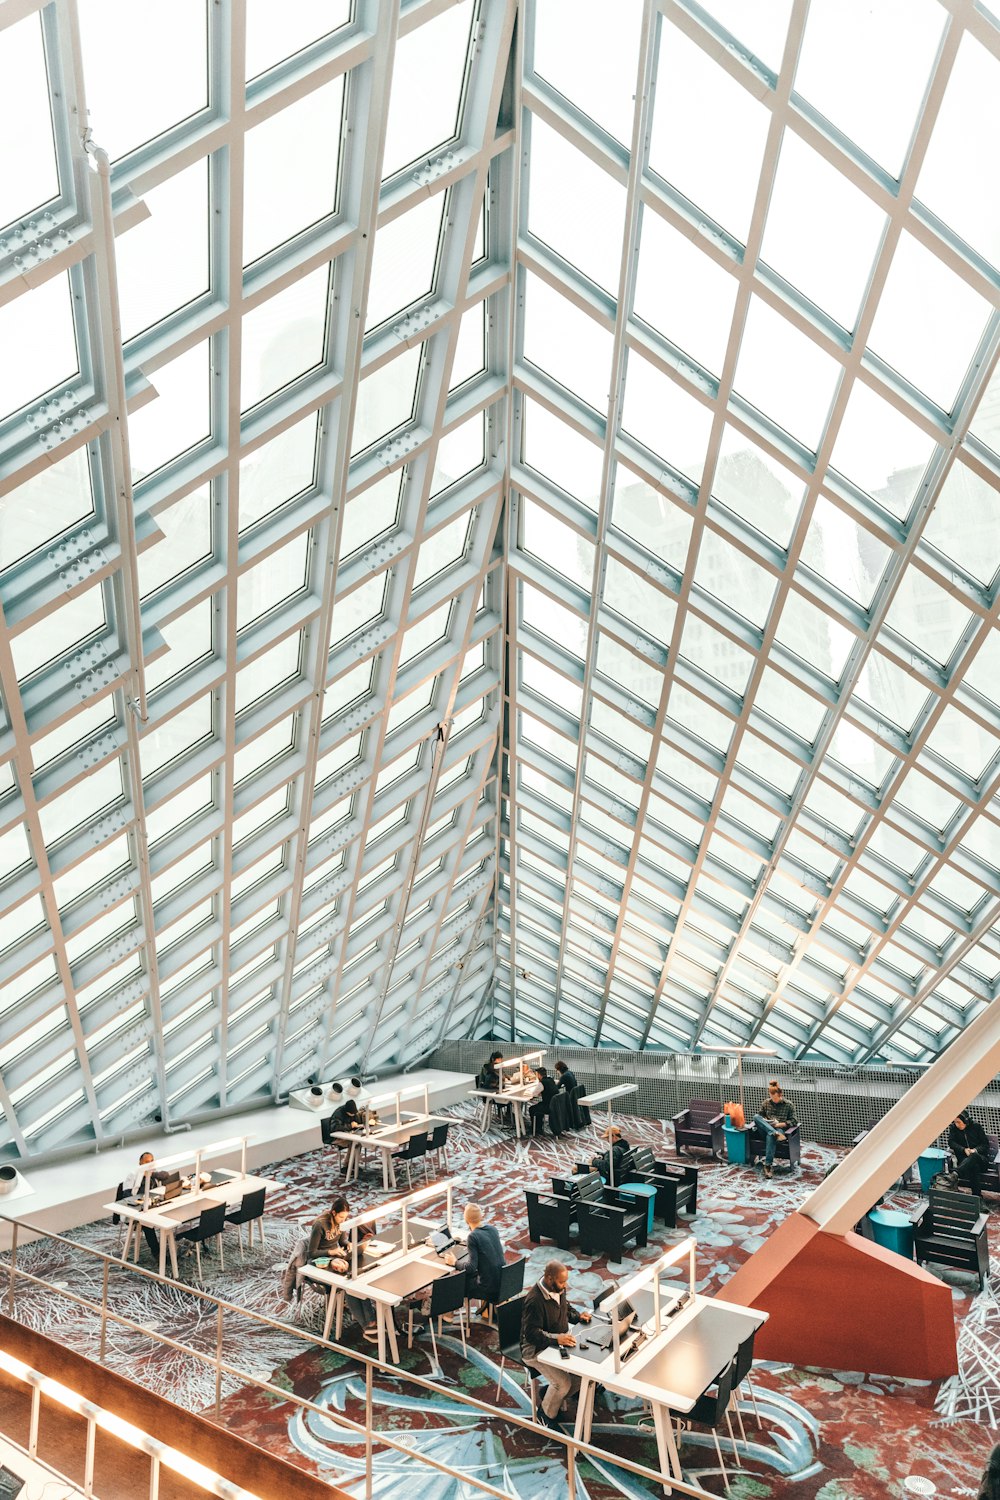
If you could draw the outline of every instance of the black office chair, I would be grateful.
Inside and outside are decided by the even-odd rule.
[[[447,1123],[435,1126],[430,1136],[427,1147],[427,1154],[435,1153],[436,1161],[436,1170],[441,1171],[442,1157],[446,1168],[447,1166],[447,1142],[450,1125]]]
[[[732,1387],[737,1417],[745,1447],[748,1447],[745,1429],[737,1398],[740,1386],[745,1383],[750,1396],[758,1429],[763,1430],[756,1395],[750,1377],[754,1354],[755,1329],[739,1346],[734,1362]]]
[[[435,1364],[439,1365],[435,1328],[437,1322],[437,1332],[441,1333],[441,1318],[459,1312],[458,1324],[463,1344],[463,1353],[467,1354],[467,1347],[464,1322],[462,1311],[465,1301],[467,1273],[463,1270],[452,1275],[440,1278],[433,1282],[431,1289],[428,1322]],[[408,1314],[408,1331],[407,1346],[412,1348],[415,1308],[411,1303]]]
[[[578,1130],[590,1127],[591,1119],[589,1107],[580,1104],[579,1100],[587,1094],[587,1086],[579,1083],[571,1092],[569,1104],[569,1111],[570,1123],[573,1129]]]
[[[242,1228],[245,1223],[248,1229],[248,1248],[252,1249],[254,1240],[254,1224],[258,1226],[261,1247],[265,1247],[264,1226],[264,1210],[266,1194],[266,1188],[260,1188],[244,1196],[240,1204],[225,1216],[227,1223],[237,1226],[241,1262],[244,1258]]]
[[[224,1268],[222,1236],[224,1230],[226,1214],[226,1204],[222,1202],[202,1211],[197,1222],[192,1228],[177,1232],[177,1239],[194,1243],[196,1251],[198,1279],[202,1280],[201,1253],[201,1245],[211,1239],[216,1239],[220,1260],[220,1268]]]
[[[495,1400],[499,1401],[504,1369],[507,1364],[518,1365],[525,1369],[526,1387],[530,1399],[532,1421],[538,1421],[537,1412],[540,1378],[534,1370],[524,1364],[521,1352],[521,1331],[525,1293],[498,1304],[497,1313],[497,1333],[501,1356]]]
[[[501,1270],[495,1299],[487,1302],[487,1317],[485,1321],[489,1327],[494,1325],[500,1306],[521,1293],[523,1289],[526,1264],[526,1258],[505,1264]]]
[[[678,1422],[678,1431],[682,1423],[689,1428],[694,1423],[711,1428],[725,1488],[729,1492],[729,1478],[723,1459],[717,1430],[724,1419],[727,1425],[737,1465],[743,1467],[733,1432],[729,1414],[736,1364],[735,1359],[719,1378],[714,1388],[701,1395],[688,1413],[673,1413]]]
[[[392,1162],[403,1162],[406,1166],[408,1185],[412,1189],[411,1163],[419,1159],[424,1158],[424,1168],[426,1180],[426,1156],[428,1148],[428,1135],[426,1131],[411,1135],[402,1149],[392,1154]]]

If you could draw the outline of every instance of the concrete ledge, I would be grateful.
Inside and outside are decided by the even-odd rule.
[[[188,1130],[160,1131],[125,1146],[113,1146],[33,1169],[29,1160],[24,1165],[24,1181],[16,1191],[0,1197],[0,1214],[35,1224],[45,1232],[61,1234],[86,1223],[107,1217],[103,1206],[114,1198],[117,1184],[134,1169],[142,1152],[149,1150],[156,1156],[172,1156],[196,1145],[248,1136],[247,1161],[249,1170],[322,1148],[321,1120],[333,1111],[327,1103],[321,1110],[289,1104],[221,1117]],[[427,1083],[432,1111],[464,1101],[472,1081],[468,1074],[426,1069],[388,1077],[368,1086],[371,1093],[389,1092]],[[213,1165],[239,1168],[239,1149],[213,1159]],[[0,1251],[10,1247],[12,1229],[0,1218]],[[19,1231],[20,1243],[33,1237],[28,1232]]]

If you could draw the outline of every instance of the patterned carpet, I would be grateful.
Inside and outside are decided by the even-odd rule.
[[[729,1440],[722,1442],[735,1500],[878,1500],[903,1494],[906,1475],[927,1476],[941,1497],[973,1497],[991,1443],[1000,1440],[1000,1275],[977,1297],[974,1281],[952,1277],[963,1374],[941,1387],[878,1376],[765,1364],[754,1367],[762,1430],[756,1429],[750,1400],[740,1401],[751,1449],[735,1472]],[[221,1415],[226,1424],[315,1472],[355,1488],[364,1470],[364,1443],[340,1422],[364,1417],[364,1381],[361,1367],[349,1357],[296,1337],[293,1330],[321,1329],[322,1299],[308,1297],[300,1309],[279,1299],[280,1278],[295,1238],[340,1187],[336,1156],[324,1151],[273,1163],[265,1170],[286,1186],[268,1205],[267,1244],[240,1261],[233,1234],[226,1234],[227,1268],[205,1254],[205,1289],[288,1326],[248,1326],[232,1314],[225,1324],[224,1355],[235,1371],[221,1383]],[[500,1420],[490,1422],[448,1396],[450,1387],[494,1402],[500,1363],[492,1329],[476,1327],[466,1360],[457,1333],[439,1340],[440,1365],[435,1368],[426,1336],[403,1354],[400,1373],[375,1380],[376,1428],[404,1440],[409,1450],[449,1463],[471,1477],[484,1477],[520,1500],[553,1500],[566,1494],[565,1470],[557,1447]],[[699,1183],[699,1214],[689,1225],[698,1238],[699,1291],[720,1292],[733,1272],[807,1195],[840,1153],[807,1143],[798,1172],[766,1180],[751,1168],[705,1164]],[[474,1196],[500,1230],[509,1252],[527,1255],[525,1285],[536,1279],[554,1247],[527,1242],[522,1188],[572,1171],[573,1162],[593,1154],[593,1136],[519,1143],[495,1130],[483,1138],[467,1108],[458,1108],[449,1144],[449,1173],[461,1179],[457,1205]],[[163,1288],[116,1266],[109,1280],[110,1309],[193,1350],[215,1351],[215,1311],[188,1286]],[[182,1350],[166,1351],[138,1331],[113,1327],[106,1346],[109,1365],[191,1409],[215,1414],[215,1371]],[[580,1466],[580,1500],[643,1500],[656,1491],[614,1465],[615,1455],[656,1467],[655,1444],[638,1422],[639,1410],[614,1397],[595,1414],[594,1442],[608,1452],[608,1463]],[[374,1493],[379,1500],[470,1500],[477,1492],[376,1443]],[[84,1353],[97,1353],[99,1320],[68,1301],[20,1285],[17,1316]],[[81,1253],[38,1242],[20,1252],[18,1265],[95,1301],[101,1300],[101,1266]],[[627,1275],[689,1228],[673,1232],[657,1227],[649,1245],[610,1270],[606,1261],[565,1252],[573,1301],[585,1304],[609,1278]],[[682,1451],[686,1474],[714,1494],[725,1493],[710,1435],[707,1431],[686,1434]],[[672,1156],[672,1131],[659,1121],[623,1120],[628,1139]],[[118,1232],[102,1221],[75,1232],[80,1244],[114,1250]],[[245,1383],[258,1378],[317,1403],[322,1418]],[[527,1414],[529,1406],[518,1375],[504,1374],[500,1404]],[[357,1210],[377,1204],[384,1196],[372,1176],[347,1194]],[[408,1371],[433,1378],[440,1389],[430,1394],[406,1379]],[[1000,1255],[1000,1214],[989,1228],[994,1256]],[[345,1344],[357,1346],[360,1338],[345,1319]],[[180,1273],[193,1282],[194,1264]]]

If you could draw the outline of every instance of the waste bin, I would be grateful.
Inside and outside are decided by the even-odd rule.
[[[932,1147],[922,1152],[918,1158],[917,1163],[922,1191],[927,1192],[930,1188],[934,1178],[947,1169],[950,1158],[950,1153],[944,1149]]]
[[[914,1250],[914,1225],[908,1215],[899,1211],[880,1207],[871,1210],[868,1216],[872,1229],[875,1243],[912,1261]]]
[[[739,1164],[746,1164],[747,1158],[747,1140],[750,1128],[736,1129],[724,1122],[724,1135],[727,1159],[730,1163]]]

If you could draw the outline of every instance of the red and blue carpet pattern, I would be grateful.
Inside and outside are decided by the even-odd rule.
[[[727,1436],[722,1446],[736,1500],[881,1500],[903,1494],[908,1475],[926,1476],[941,1497],[973,1497],[1000,1418],[1000,1307],[991,1288],[977,1297],[974,1283],[955,1275],[953,1283],[963,1374],[943,1388],[864,1373],[759,1364],[753,1373],[762,1425],[758,1430],[749,1398],[740,1401],[750,1447],[738,1469]],[[586,1304],[607,1280],[624,1276],[690,1229],[698,1238],[699,1291],[721,1292],[732,1273],[805,1197],[840,1153],[807,1143],[798,1172],[768,1180],[750,1168],[706,1163],[701,1169],[698,1216],[675,1233],[658,1226],[649,1246],[616,1265],[527,1242],[523,1187],[563,1174],[594,1151],[595,1133],[519,1143],[495,1130],[482,1137],[470,1109],[459,1108],[449,1141],[448,1174],[461,1179],[456,1205],[475,1198],[502,1233],[509,1255],[526,1255],[526,1286],[555,1253],[570,1265],[572,1300]],[[502,1421],[482,1418],[449,1394],[464,1391],[493,1402],[500,1370],[494,1332],[475,1326],[466,1360],[456,1331],[439,1340],[440,1364],[435,1367],[426,1335],[403,1352],[400,1372],[375,1379],[376,1430],[390,1432],[410,1450],[446,1462],[470,1477],[484,1477],[520,1500],[556,1500],[567,1492],[559,1446]],[[295,1337],[288,1326],[250,1328],[232,1314],[225,1322],[224,1356],[236,1373],[223,1379],[221,1417],[228,1426],[330,1479],[355,1489],[364,1471],[364,1445],[339,1419],[364,1420],[364,1372],[348,1355]],[[204,1251],[205,1291],[299,1329],[321,1329],[323,1301],[308,1297],[300,1308],[279,1299],[280,1277],[296,1237],[341,1188],[337,1154],[322,1151],[274,1163],[265,1170],[286,1186],[268,1205],[267,1244],[240,1259],[234,1235],[226,1233],[226,1269]],[[204,1353],[215,1352],[215,1309],[195,1296],[193,1259],[180,1270],[189,1286],[163,1287],[116,1267],[110,1279],[109,1306],[123,1317]],[[113,1367],[185,1406],[215,1415],[215,1370],[182,1351],[168,1351],[138,1330],[111,1328],[106,1354]],[[581,1465],[578,1494],[588,1500],[640,1500],[660,1492],[615,1466],[616,1455],[657,1467],[653,1437],[637,1425],[641,1411],[614,1397],[595,1414],[593,1441],[608,1452],[607,1462]],[[376,1443],[374,1493],[379,1500],[470,1500],[477,1491]],[[84,1353],[96,1354],[99,1322],[67,1300],[20,1283],[17,1316]],[[40,1242],[20,1250],[19,1266],[100,1302],[101,1263],[64,1247]],[[710,1432],[685,1434],[681,1457],[688,1477],[714,1493],[725,1494]],[[627,1138],[673,1156],[672,1130],[660,1121],[623,1120]],[[244,1377],[262,1379],[320,1405],[322,1418],[247,1384]],[[520,1371],[506,1371],[500,1405],[529,1414]],[[80,1243],[113,1250],[118,1232],[104,1221],[74,1232]],[[383,1200],[374,1175],[347,1194],[358,1211]],[[435,1379],[440,1389],[431,1394],[406,1379],[408,1370]],[[359,1334],[345,1321],[344,1343],[359,1347]],[[990,1237],[996,1254],[999,1215]]]

